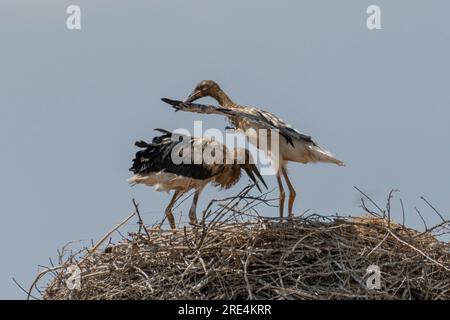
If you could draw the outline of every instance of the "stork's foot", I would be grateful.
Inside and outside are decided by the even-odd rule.
[[[283,190],[281,193],[280,191],[279,206],[280,222],[283,222],[284,210],[285,194],[285,193]]]
[[[197,220],[190,220],[189,223],[189,225],[194,226],[198,226],[198,224]]]
[[[294,201],[296,197],[296,194],[294,190],[293,189],[290,193],[289,197],[288,206],[288,217],[291,221],[294,216],[293,211],[293,207]]]
[[[176,226],[174,217],[172,216],[173,217],[168,217],[169,224],[171,228],[172,229],[176,229]]]

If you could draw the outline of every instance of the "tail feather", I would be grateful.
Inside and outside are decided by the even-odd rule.
[[[146,148],[150,146],[150,144],[142,140],[138,141],[136,141],[135,143],[135,147],[136,146],[140,148]]]
[[[136,185],[138,183],[137,181],[138,177],[137,175],[133,175],[133,176],[127,179],[127,182],[132,186]]]
[[[153,130],[164,134],[172,134],[172,132],[164,129],[158,128],[156,128]]]

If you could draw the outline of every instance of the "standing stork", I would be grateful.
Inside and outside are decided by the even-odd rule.
[[[273,152],[278,152],[279,162],[275,164],[276,175],[279,188],[279,206],[280,218],[283,218],[285,195],[281,176],[283,176],[289,189],[288,213],[291,218],[293,215],[292,211],[296,193],[287,173],[287,162],[291,161],[306,164],[306,163],[317,162],[333,163],[344,167],[343,161],[337,159],[328,151],[322,148],[309,136],[303,134],[298,131],[273,114],[269,112],[253,107],[243,106],[239,105],[232,101],[228,95],[221,89],[217,83],[211,80],[202,80],[194,89],[185,101],[180,101],[163,98],[163,101],[173,106],[177,110],[207,114],[217,114],[226,116],[234,127],[245,134],[252,135],[260,129],[277,130],[284,139],[279,140],[279,150],[271,150],[270,145],[265,146],[261,146],[256,142],[256,148],[266,147],[265,151],[269,159],[273,159]],[[203,97],[211,97],[219,103],[220,107],[200,104],[194,104],[193,102]],[[250,142],[254,141],[258,141],[258,135],[251,137]]]
[[[196,224],[196,208],[200,193],[209,182],[215,186],[227,189],[237,183],[241,176],[241,170],[245,171],[261,192],[256,176],[267,189],[266,184],[253,161],[248,150],[240,148],[229,150],[226,146],[215,141],[204,137],[192,137],[170,132],[162,129],[155,129],[163,134],[155,137],[150,144],[143,141],[138,141],[134,144],[143,150],[138,151],[130,169],[135,174],[127,180],[131,184],[142,184],[154,186],[156,190],[168,192],[174,190],[173,197],[166,209],[165,214],[172,229],[176,227],[172,209],[177,200],[184,194],[190,190],[195,189],[193,201],[189,213],[190,224]],[[201,161],[195,161],[196,151],[201,151]],[[208,161],[206,157],[213,154],[214,158]]]

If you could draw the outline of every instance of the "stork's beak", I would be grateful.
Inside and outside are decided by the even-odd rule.
[[[191,103],[202,97],[202,92],[199,90],[195,90],[183,101],[186,103]]]
[[[248,167],[245,168],[246,173],[255,184],[259,191],[262,192],[257,180],[256,177],[260,180],[266,189],[267,189],[267,186],[265,182],[257,168],[256,165],[253,164]]]

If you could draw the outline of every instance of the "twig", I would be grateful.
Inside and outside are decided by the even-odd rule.
[[[380,208],[372,199],[357,187],[356,186],[352,186],[358,191],[372,203],[383,215],[384,218],[385,216],[385,211]]]
[[[395,238],[395,239],[411,248],[412,249],[420,254],[428,260],[443,268],[447,271],[450,271],[450,268],[447,267],[441,263],[430,257],[424,253],[424,252],[417,248],[413,246],[407,242],[401,239],[394,233],[390,230],[387,231]]]
[[[405,210],[403,202],[401,198],[400,197],[400,201],[402,212],[402,226],[405,227]]]
[[[425,232],[428,232],[428,228],[425,220],[420,212],[416,206],[415,209],[415,210],[417,214],[418,214],[421,219],[423,223],[425,228]]]
[[[125,219],[109,231],[92,249],[89,249],[87,254],[78,264],[78,266],[80,266],[97,250],[100,245],[118,229],[126,223],[133,217],[135,216],[136,212],[134,212],[131,214]]]
[[[137,203],[136,202],[134,198],[133,197],[132,201],[135,208],[135,213],[137,214],[139,221],[139,226],[138,233],[140,233],[142,229],[143,228],[149,240],[150,240],[150,235],[147,229],[144,224],[140,214],[139,208],[139,204]]]
[[[12,280],[24,293],[28,296],[28,291],[23,288],[13,276]],[[32,298],[36,300],[40,300],[38,298],[32,295],[29,295]]]
[[[444,218],[435,207],[422,196],[419,198],[422,199],[428,206],[432,208],[435,213],[441,218],[442,222],[446,222],[446,220]]]
[[[386,209],[388,217],[388,228],[390,228],[391,220],[391,199],[393,198],[393,194],[394,192],[398,192],[400,191],[396,189],[392,189],[389,193],[386,205]]]

